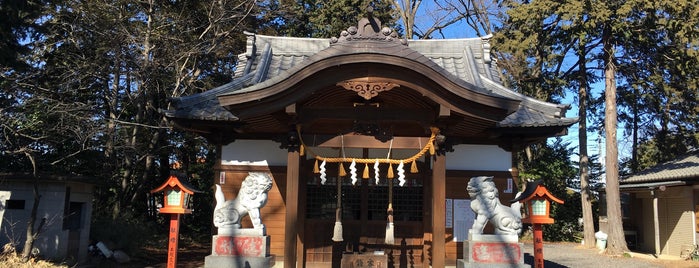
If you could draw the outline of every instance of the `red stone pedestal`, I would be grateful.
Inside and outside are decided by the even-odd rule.
[[[500,267],[504,268],[517,267],[519,268],[530,267],[529,265],[524,263],[523,243],[518,242],[518,237],[515,235],[485,235],[481,234],[473,235],[469,234],[469,240],[463,242],[463,259],[457,260],[457,268],[476,267],[488,267],[493,268]]]
[[[227,268],[250,267],[259,267],[263,268],[272,266],[272,257],[269,253],[270,240],[268,236],[220,235],[214,235],[212,243],[212,254],[205,258],[205,268]]]

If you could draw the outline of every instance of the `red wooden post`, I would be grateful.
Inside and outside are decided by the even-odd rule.
[[[179,220],[181,214],[173,213],[170,218],[170,227],[169,236],[168,255],[167,268],[176,268],[177,264],[178,242],[178,238],[180,222]]]
[[[534,260],[535,268],[544,268],[543,244],[543,239],[542,224],[533,224],[533,242],[534,256]]]
[[[166,214],[170,214],[170,222],[168,244],[168,253],[167,268],[176,268],[177,262],[178,242],[180,222],[180,214],[190,214],[191,212],[189,198],[195,193],[201,193],[201,191],[192,188],[188,184],[181,182],[177,176],[171,175],[165,183],[159,187],[150,192],[153,193],[164,192],[163,207],[159,209],[159,213]]]

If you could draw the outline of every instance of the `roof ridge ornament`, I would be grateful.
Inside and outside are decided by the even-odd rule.
[[[339,43],[354,41],[384,41],[390,43],[396,43],[407,46],[407,40],[404,38],[399,38],[397,33],[388,27],[381,28],[381,21],[377,18],[373,16],[373,7],[369,6],[367,9],[367,17],[360,19],[357,26],[350,26],[347,30],[342,31],[339,38],[333,37],[329,40],[331,45]]]
[[[481,38],[482,45],[483,51],[483,57],[484,61],[486,64],[490,64],[492,60],[491,57],[491,46],[490,41],[493,37],[492,33],[487,35],[482,37]]]

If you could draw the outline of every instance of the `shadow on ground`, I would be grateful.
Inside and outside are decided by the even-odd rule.
[[[562,265],[558,263],[550,261],[545,259],[544,262],[544,267],[549,268],[565,268],[569,266]],[[528,264],[532,266],[530,267],[535,267],[534,260],[534,256],[528,253],[524,253],[524,260],[525,264]]]

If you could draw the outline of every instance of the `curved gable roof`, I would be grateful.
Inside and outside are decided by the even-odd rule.
[[[389,69],[411,72],[413,81],[406,79],[399,82],[407,83],[409,88],[422,91],[423,95],[442,105],[456,111],[477,116],[488,121],[495,121],[494,127],[507,134],[510,129],[545,129],[545,133],[560,133],[567,127],[577,122],[577,118],[566,118],[565,113],[569,106],[543,102],[515,92],[503,86],[500,81],[498,72],[490,58],[489,37],[439,40],[403,40],[396,38],[393,33],[368,35],[354,32],[352,26],[338,39],[277,37],[246,33],[248,39],[246,52],[239,55],[238,67],[231,82],[203,93],[172,100],[174,110],[165,111],[166,116],[176,121],[220,121],[237,122],[246,117],[269,111],[273,106],[265,107],[264,103],[276,103],[273,107],[278,108],[312,93],[314,86],[307,81],[320,82],[325,77],[325,86],[354,76],[337,72],[337,66],[350,67],[357,73],[364,66],[371,66],[364,71],[380,78],[391,78],[393,74]],[[419,77],[429,78],[431,85],[417,85]],[[490,108],[490,116],[478,112]],[[493,116],[492,110],[499,110],[498,116]],[[304,79],[306,84],[298,85]]]
[[[222,106],[227,106],[238,115],[248,116],[245,103],[253,103],[257,106],[263,106],[270,110],[285,106],[313,94],[314,90],[333,85],[338,81],[369,76],[387,78],[395,78],[395,68],[400,68],[403,72],[414,71],[415,75],[401,77],[402,82],[417,85],[420,81],[409,81],[417,76],[422,76],[433,81],[439,87],[413,87],[427,97],[460,112],[478,115],[485,118],[489,116],[480,112],[485,108],[502,109],[502,117],[488,119],[499,121],[519,107],[519,100],[505,97],[490,92],[481,86],[460,79],[420,53],[402,44],[380,40],[356,40],[336,43],[306,59],[297,65],[269,79],[242,89],[219,95],[219,101]],[[310,88],[294,87],[298,83],[328,69],[343,66],[341,71],[330,71],[322,76],[333,76],[333,79],[326,79],[324,85],[320,80]],[[459,104],[456,100],[469,100]],[[273,102],[281,102],[274,106]],[[282,97],[275,98],[276,94]]]

